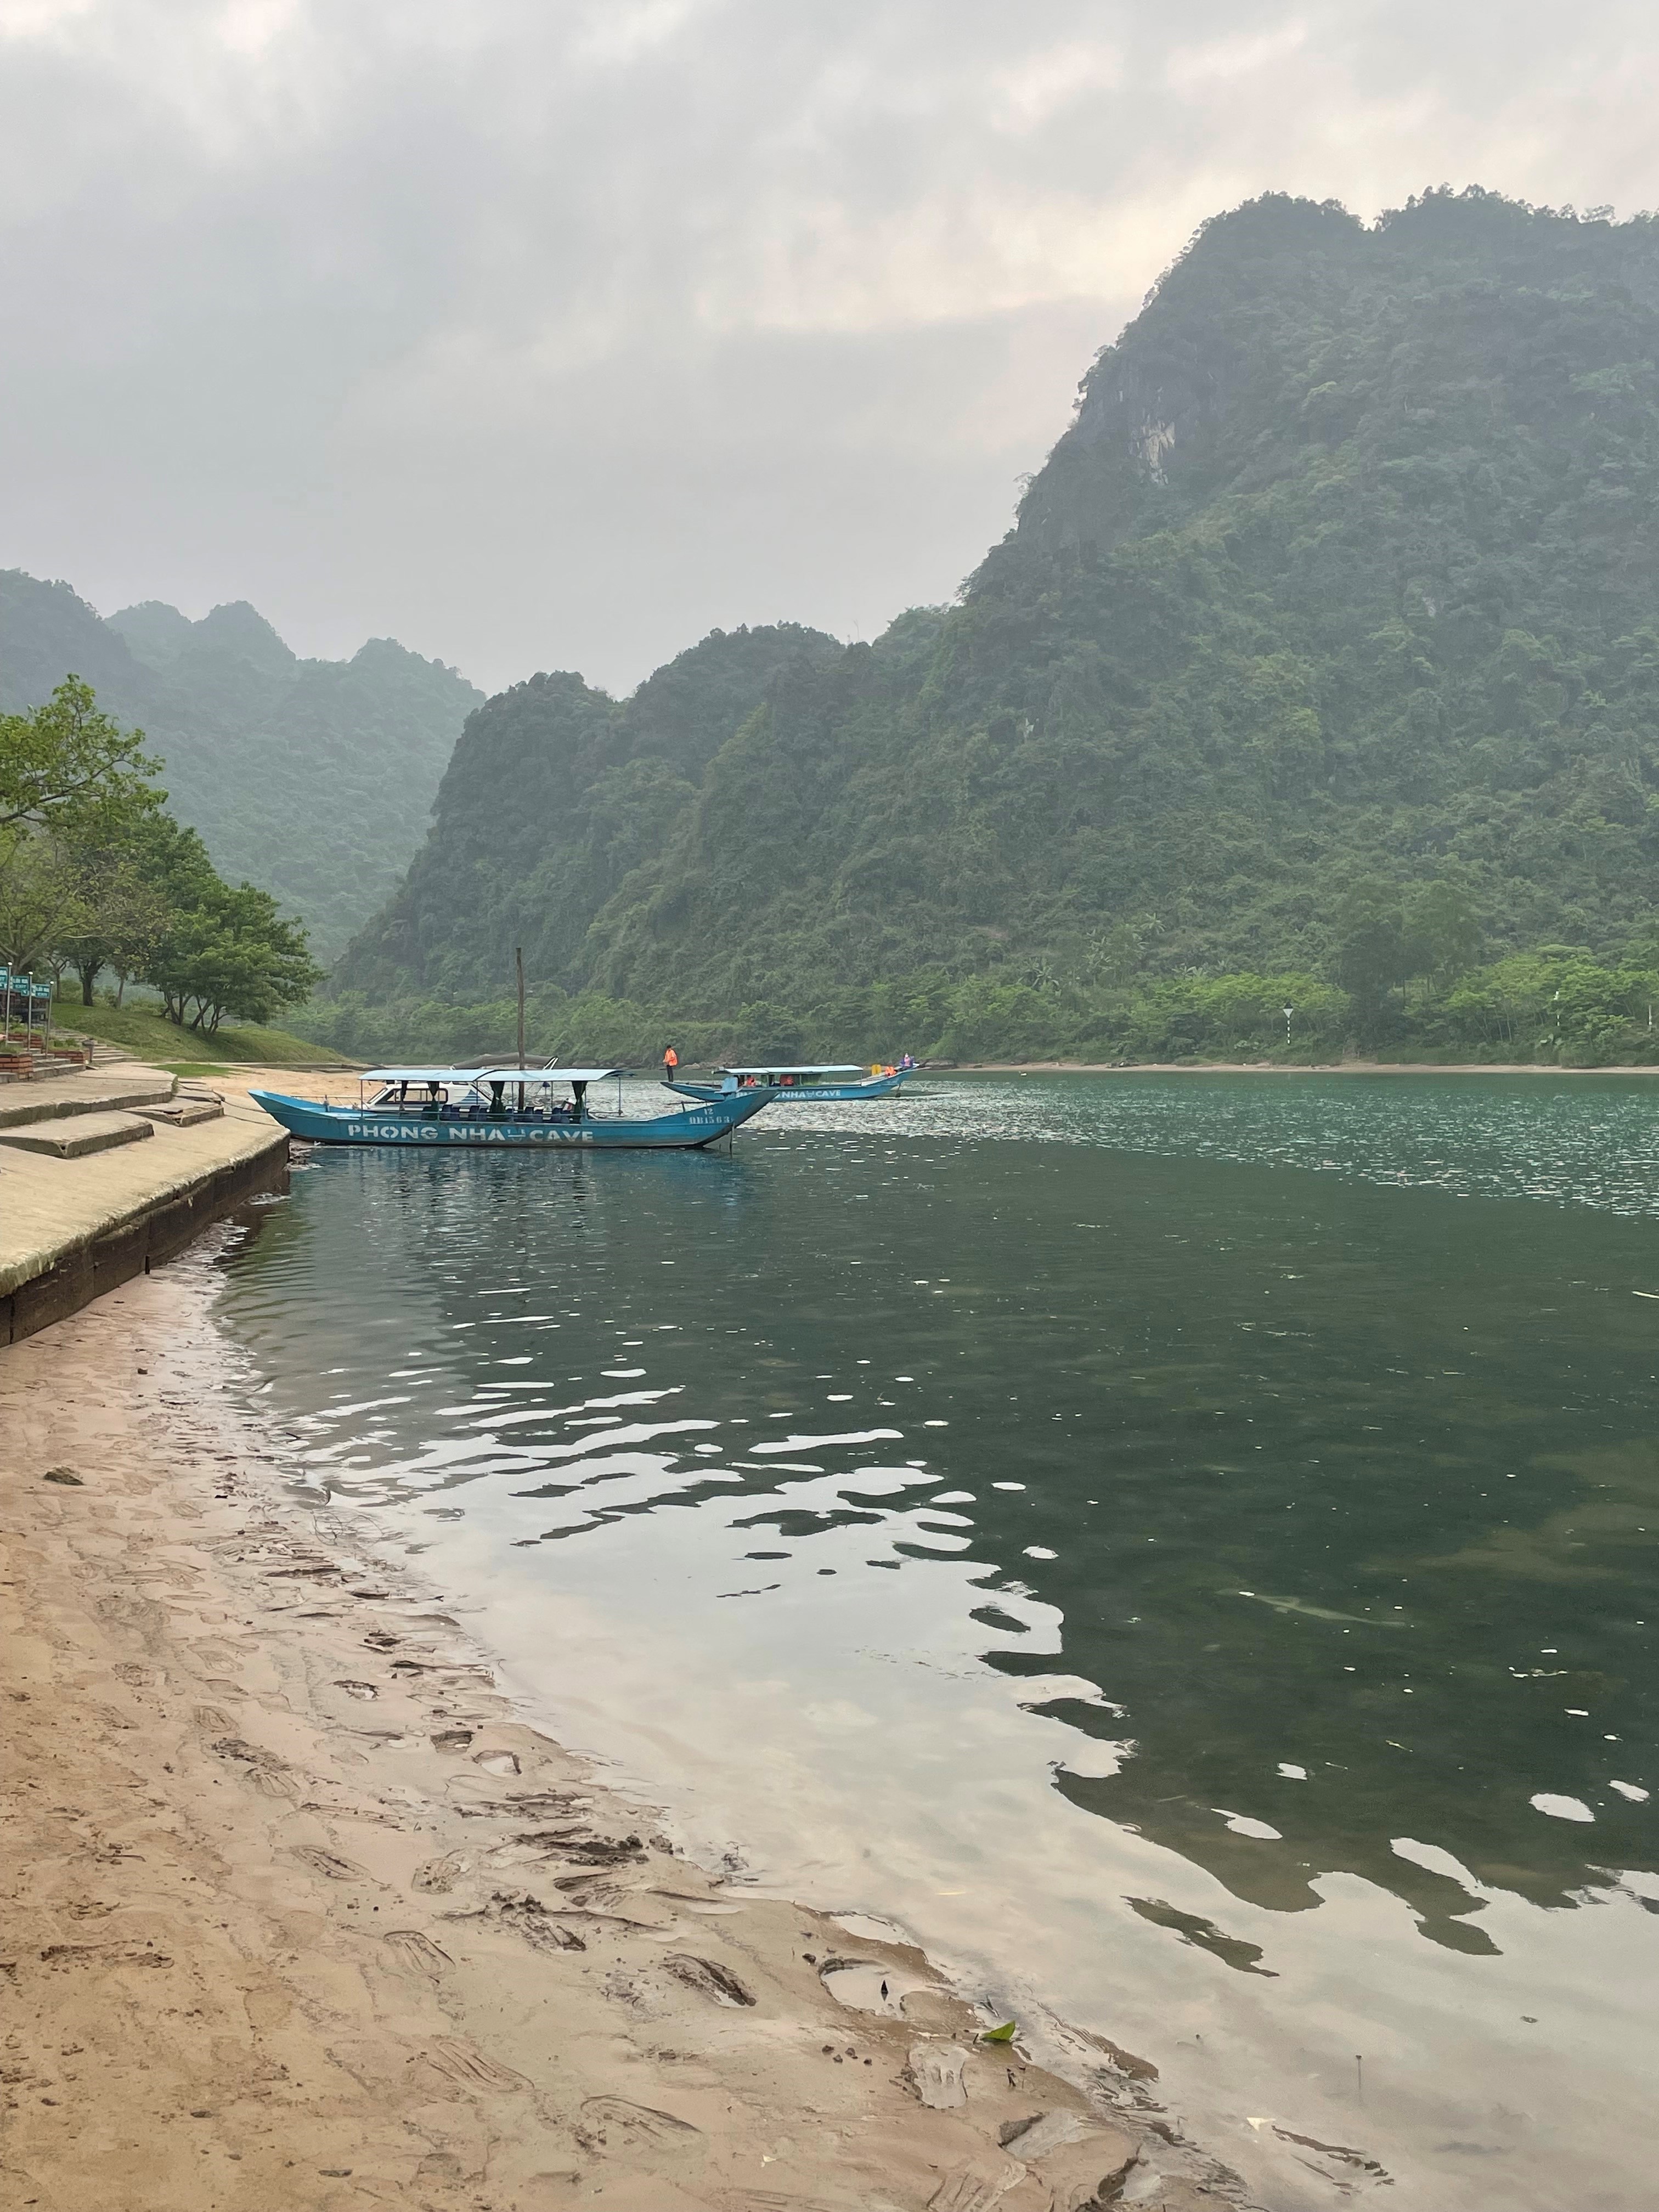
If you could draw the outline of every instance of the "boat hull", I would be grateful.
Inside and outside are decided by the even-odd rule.
[[[250,1097],[294,1137],[319,1144],[500,1151],[514,1148],[542,1153],[614,1150],[677,1150],[705,1148],[731,1133],[770,1102],[770,1094],[723,1097],[658,1116],[573,1122],[547,1122],[512,1117],[441,1120],[410,1112],[322,1104],[265,1091],[252,1091]]]
[[[885,1097],[896,1092],[915,1070],[908,1069],[854,1083],[842,1084],[816,1083],[794,1085],[754,1085],[735,1095],[741,1097],[762,1092],[770,1103],[850,1103]],[[723,1091],[720,1085],[676,1080],[663,1086],[685,1097],[708,1102],[724,1101],[734,1094]]]

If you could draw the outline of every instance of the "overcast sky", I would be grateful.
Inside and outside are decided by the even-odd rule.
[[[1476,182],[1535,201],[1634,210],[1659,204],[1659,38],[1652,1],[1398,0],[1286,7],[1264,0],[0,0],[0,564],[67,579],[103,611],[154,596],[198,616],[220,599],[251,599],[301,652],[343,655],[375,634],[455,663],[486,689],[560,665],[622,690],[711,627],[789,617],[868,637],[906,604],[944,599],[1007,524],[1018,485],[1065,426],[1078,379],[1204,216],[1267,188],[1339,198],[1366,216],[1431,184]]]

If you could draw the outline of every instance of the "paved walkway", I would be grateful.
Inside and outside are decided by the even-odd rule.
[[[0,1146],[0,1300],[17,1299],[13,1313],[0,1306],[0,1343],[40,1323],[20,1318],[30,1304],[28,1286],[58,1271],[64,1279],[64,1311],[143,1267],[147,1250],[142,1234],[145,1223],[170,1211],[172,1249],[210,1220],[214,1194],[223,1191],[228,1204],[263,1164],[276,1172],[286,1150],[286,1134],[245,1096],[228,1091],[224,1116],[180,1128],[158,1122],[152,1140],[68,1159]],[[55,1092],[69,1083],[82,1086],[68,1104],[74,1113],[110,1111],[118,1097],[125,1105],[167,1099],[175,1088],[172,1076],[128,1062],[51,1084]]]
[[[88,1070],[45,1075],[35,1079],[0,1082],[0,1128],[70,1115],[125,1110],[169,1098],[176,1089],[176,1079],[168,1073],[131,1062],[117,1060]]]

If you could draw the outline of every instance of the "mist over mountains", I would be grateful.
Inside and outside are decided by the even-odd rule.
[[[150,752],[161,757],[171,812],[201,833],[222,874],[258,883],[309,926],[319,957],[331,959],[392,891],[426,832],[433,797],[465,718],[483,696],[454,671],[386,640],[369,641],[348,663],[300,659],[250,605],[222,605],[196,623],[163,602],[146,602],[103,619],[64,582],[44,582],[15,570],[0,572],[0,712],[37,706],[71,672],[93,684],[105,709],[145,731]]]
[[[714,1019],[758,1006],[801,1016],[836,990],[999,981],[1048,994],[1079,1022],[1133,979],[1326,965],[1355,880],[1453,884],[1474,914],[1489,956],[1553,942],[1607,951],[1653,925],[1659,821],[1659,225],[1554,214],[1477,191],[1432,193],[1369,227],[1337,205],[1268,197],[1210,222],[1083,381],[1075,418],[1024,495],[1013,527],[947,608],[909,611],[872,646],[785,629],[713,635],[618,707],[568,672],[519,684],[472,714],[441,787],[432,836],[397,895],[347,952],[336,988],[381,1000],[499,998],[520,942],[548,984]]]

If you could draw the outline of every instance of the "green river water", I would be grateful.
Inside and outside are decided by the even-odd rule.
[[[1651,1651],[1659,1625],[1659,1088],[1640,1079],[1261,1077],[936,1078],[892,1103],[771,1109],[725,1154],[568,1159],[319,1151],[224,1257],[220,1312],[299,1480],[368,1515],[468,1615],[526,1707],[613,1761],[735,1879],[896,1922],[998,2004],[1096,2029],[1156,2062],[1169,2108],[1274,2206],[1326,2205],[1387,2186],[1395,2204],[1595,2209],[1644,2205],[1659,1991],[1659,1782]]]

